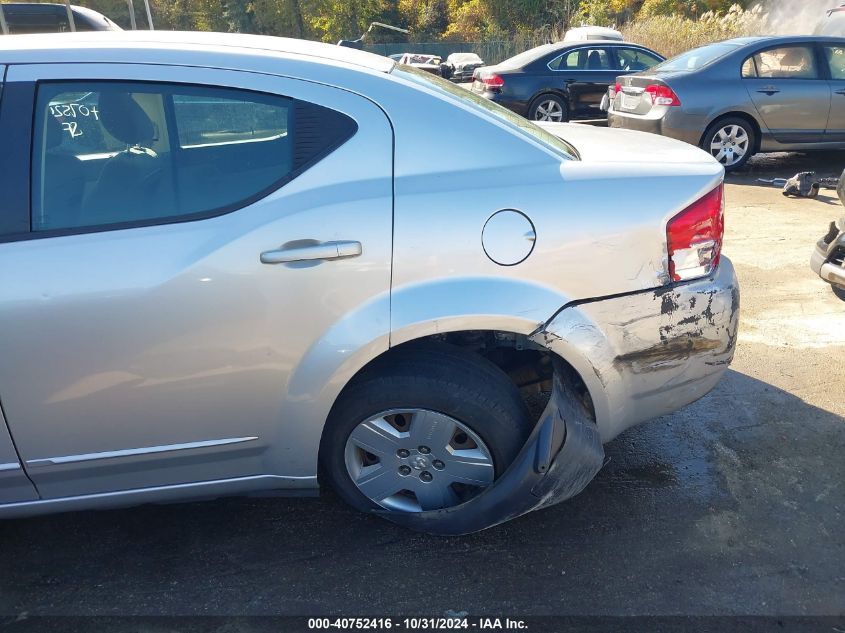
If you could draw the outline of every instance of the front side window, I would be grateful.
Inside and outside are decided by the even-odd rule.
[[[757,78],[809,79],[817,79],[819,75],[813,48],[806,46],[791,46],[761,51],[753,56]]]
[[[832,79],[839,80],[845,79],[845,46],[825,46],[824,51],[829,66]]]
[[[658,64],[662,61],[658,56],[641,49],[617,48],[616,50],[619,66],[619,70],[626,72],[636,72],[649,69]]]
[[[289,125],[293,110],[292,99],[232,89],[112,82],[61,83],[41,83],[37,93],[33,155],[32,230],[41,231],[167,222],[220,212],[244,205],[278,187],[294,170],[294,153]]]

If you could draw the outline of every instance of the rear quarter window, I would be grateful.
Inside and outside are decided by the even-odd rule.
[[[358,128],[352,119],[332,110],[283,96],[223,88],[146,83],[93,81],[40,83],[36,99],[35,132],[32,156],[32,230],[36,232],[96,230],[181,221],[214,216],[244,207],[276,190],[350,138]]]
[[[472,107],[497,118],[520,133],[540,142],[565,159],[570,160],[579,160],[578,152],[574,147],[565,141],[549,133],[525,118],[489,100],[475,94],[467,89],[429,73],[410,67],[404,67],[391,71],[416,83],[422,84],[467,102]]]

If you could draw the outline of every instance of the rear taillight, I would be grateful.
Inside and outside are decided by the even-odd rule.
[[[722,183],[716,188],[667,222],[667,237],[670,277],[672,281],[682,281],[707,276],[717,267],[721,252],[724,228],[724,187]]]
[[[676,94],[672,89],[665,85],[658,85],[655,84],[645,87],[645,93],[650,95],[653,105],[670,106],[680,106],[681,102]]]
[[[620,83],[618,82],[617,82],[614,87],[614,93],[617,94],[621,93],[622,91],[622,87]]]
[[[503,87],[505,82],[500,76],[494,73],[480,73],[480,79],[485,86],[491,89],[499,89]]]

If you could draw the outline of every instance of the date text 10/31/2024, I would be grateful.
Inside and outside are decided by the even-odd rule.
[[[407,631],[440,630],[527,630],[528,626],[524,620],[507,618],[483,617],[474,618],[458,617],[440,617],[436,618],[413,617],[409,618],[308,618],[308,630],[403,630]]]

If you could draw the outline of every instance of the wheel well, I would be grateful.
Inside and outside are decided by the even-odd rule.
[[[546,90],[537,94],[529,100],[529,106],[528,104],[529,111],[540,98],[547,96],[552,96],[556,97],[560,99],[566,104],[567,110],[571,110],[568,97],[565,93],[552,90]]]
[[[754,117],[744,112],[735,111],[726,113],[719,116],[709,123],[702,134],[700,139],[699,146],[703,144],[706,135],[711,126],[725,119],[732,118],[739,118],[744,120],[752,126],[755,135],[754,154],[760,151],[762,131],[758,123]]]
[[[433,335],[410,341],[389,349],[362,368],[350,382],[365,372],[376,362],[381,363],[399,351],[405,352],[410,349],[420,349],[447,344],[478,354],[499,367],[518,388],[534,422],[538,420],[549,400],[556,366],[561,379],[579,399],[591,417],[595,420],[595,413],[591,397],[584,381],[576,370],[566,361],[524,335],[505,331],[471,330]]]

